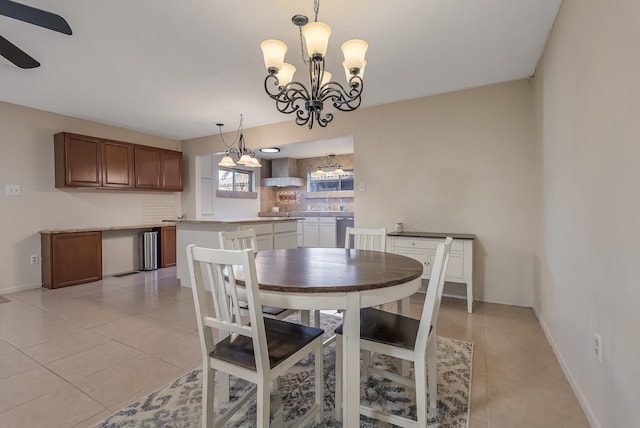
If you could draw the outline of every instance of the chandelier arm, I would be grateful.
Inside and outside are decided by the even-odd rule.
[[[361,102],[362,85],[353,87],[347,92],[344,87],[338,83],[333,81],[325,84],[322,89],[321,96],[321,100],[324,102],[328,100],[332,102],[334,107],[341,111],[351,111],[356,109],[360,106]]]
[[[320,117],[318,117],[317,121],[320,126],[322,127],[326,127],[333,119],[333,114],[331,113],[326,113],[324,116],[324,118]]]
[[[270,73],[265,80],[265,89],[269,97],[276,102],[276,107],[279,112],[288,114],[295,113],[298,115],[296,122],[302,121],[305,125],[309,119],[306,116],[305,102],[310,99],[307,89],[299,82],[291,82],[282,88],[278,88],[278,78]],[[269,88],[269,81],[273,81],[271,87],[277,89],[277,92],[272,92]]]
[[[313,125],[313,114],[311,114],[305,109],[299,109],[296,113],[296,117],[295,121],[297,125],[303,126],[307,124],[309,124],[309,129],[311,129]]]

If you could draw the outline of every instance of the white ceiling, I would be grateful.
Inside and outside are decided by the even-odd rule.
[[[282,39],[290,47],[286,59],[297,67],[296,80],[306,81],[306,69],[300,61],[298,30],[289,19],[298,12],[313,17],[313,0],[23,0],[25,4],[55,12],[66,18],[73,30],[71,37],[0,16],[0,34],[40,61],[43,66],[30,70],[20,70],[0,56],[0,100],[176,139],[185,139],[217,133],[216,121],[227,124],[225,131],[235,129],[243,112],[245,128],[291,120],[294,116],[279,114],[263,89],[266,74],[259,45],[264,38]],[[389,1],[343,0],[321,0],[319,20],[328,23],[333,29],[329,47],[327,70],[332,71],[335,80],[342,80],[340,43],[352,38],[361,38],[369,43],[362,106],[376,105],[527,77],[533,74],[562,0],[397,0]]]

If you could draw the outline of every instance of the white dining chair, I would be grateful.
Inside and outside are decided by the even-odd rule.
[[[247,230],[229,231],[223,231],[219,232],[219,244],[221,249],[239,250],[250,249],[255,253],[257,252],[257,238],[254,229],[245,229]],[[272,307],[266,306],[262,307],[263,316],[269,318],[281,320],[297,312],[297,310]],[[240,305],[241,309],[246,310],[247,306],[246,303],[241,302]]]
[[[257,237],[254,229],[245,229],[247,230],[229,231],[223,231],[219,232],[219,244],[221,249],[231,249],[235,250],[250,249],[255,253],[257,252]],[[262,306],[263,317],[281,320],[297,312],[298,310],[273,307],[269,306]],[[301,311],[301,321],[306,324],[309,324],[309,311]],[[320,327],[320,322],[319,311],[315,311],[315,317],[314,322],[316,327]],[[241,303],[241,308],[246,310],[246,304]]]
[[[295,427],[321,421],[323,406],[323,360],[322,329],[274,319],[264,318],[260,309],[260,296],[255,265],[255,255],[250,249],[242,250],[209,249],[189,245],[186,249],[203,360],[202,413],[202,426],[208,428],[222,426],[256,393],[257,415],[257,427],[268,427],[270,423],[270,389],[275,380],[299,361],[314,353],[315,376],[315,402],[308,413],[294,422]],[[245,395],[232,402],[228,411],[215,420],[215,377],[221,372],[244,379],[255,384]],[[234,266],[243,269],[249,320],[241,315],[234,271]],[[207,286],[211,293],[206,292]]]
[[[351,249],[349,248],[364,250],[380,251],[385,252],[386,250],[386,228],[357,228],[347,227],[345,234],[345,249]],[[351,246],[351,241],[353,237],[353,246]]]
[[[350,249],[378,251],[385,252],[386,250],[386,228],[355,228],[347,227],[345,234],[345,249]],[[383,309],[383,305],[379,305],[379,309]],[[353,241],[353,246],[351,246],[351,241]],[[408,298],[405,303],[408,304]]]
[[[373,367],[363,367],[362,376],[366,379],[371,372],[409,387],[416,388],[416,402],[417,420],[406,418],[401,416],[388,414],[364,405],[360,405],[360,414],[399,426],[426,428],[427,414],[427,384],[428,390],[429,407],[435,408],[437,401],[436,327],[452,239],[448,236],[443,243],[438,244],[422,313],[419,320],[371,308],[361,309],[360,345],[362,350],[383,354],[413,362],[415,375],[411,379]],[[339,421],[343,414],[340,405],[342,401],[342,325],[335,330],[337,336],[336,345],[336,417]]]

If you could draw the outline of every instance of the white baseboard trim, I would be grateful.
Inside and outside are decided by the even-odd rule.
[[[13,293],[33,289],[41,288],[43,284],[34,284],[30,285],[26,285],[9,288],[0,290],[0,295],[5,294]]]
[[[533,306],[533,310],[544,332],[546,337],[552,348],[554,353],[560,364],[561,368],[580,404],[592,428],[602,428],[586,398],[579,387],[570,369],[559,350],[559,349],[550,331],[541,317],[537,307]]]

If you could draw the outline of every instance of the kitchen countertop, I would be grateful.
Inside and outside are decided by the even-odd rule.
[[[296,211],[286,212],[282,211],[278,212],[272,212],[259,212],[258,215],[260,217],[322,217],[354,217],[354,212],[350,211]]]
[[[292,221],[303,220],[303,218],[283,216],[278,216],[276,217],[258,217],[236,218],[222,218],[206,220],[193,220],[181,219],[176,221],[177,224],[251,224],[271,222]]]
[[[57,234],[70,233],[85,232],[108,231],[146,229],[166,227],[176,226],[174,221],[164,221],[166,222],[154,224],[136,225],[114,226],[87,228],[60,229],[46,230],[42,230],[38,233],[45,234]]]
[[[454,239],[471,240],[475,240],[476,236],[475,234],[452,233],[430,232],[420,232],[405,231],[401,232],[393,232],[387,233],[387,236],[403,237],[426,238],[440,238],[445,239],[448,235]]]

